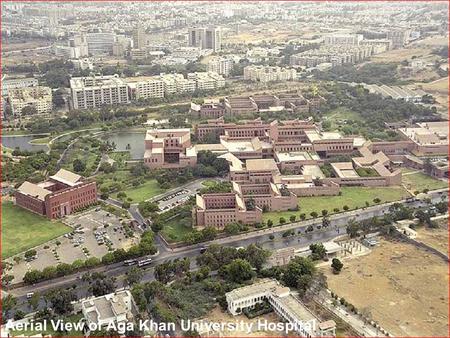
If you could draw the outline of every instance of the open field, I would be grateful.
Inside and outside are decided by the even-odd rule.
[[[311,218],[310,213],[314,211],[321,215],[321,210],[328,210],[328,214],[332,214],[335,207],[342,211],[345,204],[351,209],[361,208],[365,206],[366,200],[371,205],[376,204],[372,201],[376,198],[378,198],[383,202],[393,201],[408,197],[409,195],[402,187],[376,187],[372,188],[358,187],[341,187],[342,196],[327,196],[305,197],[299,198],[299,211],[268,212],[263,214],[263,220],[266,221],[270,219],[272,220],[274,224],[279,224],[279,217],[284,217],[287,221],[291,215],[296,215],[298,220],[301,213],[305,213],[307,218]]]
[[[448,223],[448,218],[447,218],[436,221],[439,224],[440,228],[435,228],[421,227],[416,230],[418,236],[417,236],[416,240],[422,242],[447,255],[448,255],[449,242]]]
[[[2,202],[2,254],[4,259],[46,242],[52,239],[60,236],[71,231],[71,228],[57,221],[51,221],[44,217],[35,214],[16,206],[11,202]]]
[[[156,180],[150,180],[135,188],[130,188],[122,191],[126,193],[127,197],[132,199],[132,202],[136,203],[147,200],[151,198],[164,192],[165,190],[160,188]],[[117,197],[117,194],[114,194],[114,197]]]
[[[340,275],[334,275],[328,266],[322,268],[328,279],[328,287],[339,296],[344,298],[358,309],[370,312],[373,319],[395,336],[446,336],[448,332],[448,267],[442,259],[410,244],[381,240],[379,245],[368,255],[362,256],[344,261],[344,267]]]
[[[402,176],[402,183],[411,191],[422,191],[425,189],[434,190],[448,187],[448,183],[444,181],[439,180],[429,176],[421,172],[403,175]]]
[[[448,81],[449,81],[448,77],[446,77],[435,81],[427,83],[421,83],[417,84],[419,88],[420,87],[425,91],[432,93],[438,93],[447,95],[448,91]]]
[[[393,50],[388,51],[384,53],[379,54],[372,56],[370,60],[374,62],[387,63],[400,62],[404,60],[411,60],[413,56],[422,57],[428,55],[431,51],[430,49],[424,46],[418,46],[416,47],[412,47]]]
[[[170,242],[176,242],[183,241],[188,233],[192,232],[193,230],[191,222],[191,217],[187,217],[179,218],[181,217],[176,217],[166,222],[161,232],[166,240]]]

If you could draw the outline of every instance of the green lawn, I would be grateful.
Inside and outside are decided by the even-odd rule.
[[[444,181],[438,180],[425,174],[421,172],[407,175],[402,175],[402,182],[409,190],[414,191],[422,191],[425,189],[434,190],[448,187],[448,183]]]
[[[2,252],[3,258],[6,258],[46,242],[71,231],[71,228],[58,221],[51,221],[44,217],[38,215],[16,206],[11,202],[2,202]]]
[[[206,180],[202,182],[202,185],[206,187],[210,187],[216,185],[217,183],[217,181],[213,180]]]
[[[170,242],[176,242],[183,241],[185,237],[188,233],[192,232],[193,230],[191,223],[191,217],[179,218],[181,217],[176,217],[173,219],[168,221],[164,226],[161,232],[166,240]]]
[[[299,211],[268,212],[263,214],[263,220],[266,221],[270,219],[272,220],[274,224],[279,224],[279,217],[284,217],[288,223],[290,215],[296,215],[298,221],[300,214],[305,213],[307,218],[311,218],[310,213],[314,211],[321,215],[321,210],[328,210],[329,215],[330,214],[334,213],[333,209],[338,207],[340,211],[343,211],[343,206],[346,205],[351,209],[361,208],[366,206],[365,205],[366,200],[371,205],[376,204],[372,201],[376,198],[378,198],[383,202],[399,200],[410,195],[401,187],[376,187],[372,188],[360,187],[341,187],[342,196],[329,196],[303,197],[299,198]]]
[[[136,203],[147,200],[151,198],[164,192],[165,190],[160,188],[156,180],[150,180],[135,188],[129,188],[123,191],[126,193],[127,197],[132,199],[132,202]],[[117,193],[112,196],[115,198],[117,197]]]

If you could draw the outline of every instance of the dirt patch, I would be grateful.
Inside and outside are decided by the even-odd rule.
[[[448,247],[449,243],[448,238],[449,233],[448,232],[447,224],[448,218],[443,221],[439,221],[438,224],[442,227],[436,228],[429,228],[423,227],[416,229],[417,235],[416,240],[422,242],[447,255],[448,253]]]
[[[375,248],[371,254],[344,261],[344,268],[340,275],[334,275],[328,267],[322,269],[328,278],[328,285],[331,290],[351,303],[359,309],[369,311],[373,319],[395,336],[445,336],[448,332],[448,267],[439,257],[406,243],[380,240],[380,245]]]

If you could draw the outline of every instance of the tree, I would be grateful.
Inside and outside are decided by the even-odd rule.
[[[280,217],[279,222],[281,224],[282,224],[286,223],[286,219],[284,217]]]
[[[314,243],[310,245],[310,249],[312,253],[311,257],[313,260],[317,260],[325,258],[326,254],[326,250],[323,244],[321,243]]]
[[[295,222],[296,218],[296,215],[291,215],[289,219],[291,223]]]
[[[131,286],[139,282],[142,278],[144,273],[143,274],[143,270],[135,266],[134,265],[126,274],[127,284]]]
[[[322,226],[326,228],[327,227],[331,224],[330,220],[328,216],[323,216],[322,221]]]
[[[290,261],[286,267],[285,273],[283,275],[282,279],[285,285],[289,287],[299,287],[299,278],[305,275],[311,276],[315,273],[316,269],[313,262],[309,258],[301,257],[295,257]],[[302,285],[303,292],[309,285]]]
[[[6,295],[8,296],[2,297],[2,309],[3,317],[7,317],[8,313],[15,307],[17,303],[17,299],[10,294]]]
[[[273,222],[270,218],[267,222],[267,225],[269,228],[273,226]]]
[[[251,244],[245,249],[244,258],[250,263],[252,267],[256,268],[259,271],[267,260],[267,259],[270,255],[270,251],[264,249],[254,244]]]
[[[300,216],[299,216],[302,221],[304,221],[306,218],[306,214],[305,213],[301,213]]]
[[[314,211],[310,213],[310,216],[314,218],[317,218],[318,217],[318,213]]]
[[[29,259],[36,256],[37,255],[37,251],[33,249],[31,250],[29,250],[25,252],[24,257],[27,259]]]
[[[343,263],[337,258],[334,258],[333,257],[331,266],[333,270],[333,273],[338,274],[339,274],[343,267]]]
[[[353,238],[357,236],[360,229],[360,224],[353,219],[350,219],[347,225],[347,226],[346,230],[348,235],[352,238]]]
[[[38,309],[40,298],[40,294],[39,292],[35,292],[32,296],[32,297],[28,299],[28,302],[33,311],[36,311],[37,307]]]
[[[22,108],[21,113],[23,115],[33,115],[37,114],[37,109],[35,107],[31,106],[24,106],[26,107]]]
[[[219,272],[222,277],[232,282],[241,283],[248,280],[252,279],[255,274],[250,263],[246,260],[242,259],[235,259],[230,263],[222,267]]]
[[[5,286],[9,285],[14,279],[14,276],[13,275],[5,274],[2,278],[2,284]]]
[[[86,170],[86,166],[85,162],[84,162],[79,159],[75,159],[73,162],[73,170],[76,172],[80,173],[85,171]]]
[[[324,216],[328,215],[328,210],[324,209],[321,211],[322,216]]]
[[[109,277],[102,273],[93,273],[91,277],[92,278],[90,284],[89,289],[92,293],[96,297],[111,293],[116,289],[116,279],[112,277]]]
[[[72,312],[74,308],[72,302],[72,301],[76,300],[76,296],[73,291],[64,289],[56,289],[58,290],[51,291],[48,295],[48,299],[55,313],[60,315],[64,315]]]
[[[238,223],[236,222],[232,222],[234,223],[230,223],[225,226],[224,230],[227,234],[231,235],[235,235],[239,233],[241,229],[241,225]]]
[[[373,201],[374,203],[379,204],[381,201],[381,199],[379,198],[375,198]]]
[[[348,211],[349,209],[350,208],[346,205],[344,205],[343,208],[344,211]]]

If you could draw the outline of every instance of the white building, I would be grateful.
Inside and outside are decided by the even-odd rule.
[[[116,41],[116,35],[113,33],[87,33],[85,36],[85,40],[87,44],[89,54],[93,55],[106,54],[112,54],[113,50],[113,46]]]
[[[134,82],[132,77],[129,82],[127,78],[128,88],[129,86],[130,97],[133,101],[134,99],[138,100],[140,99],[157,98],[164,98],[164,83],[162,80],[155,78],[139,79]]]
[[[82,55],[82,51],[81,51],[80,47],[63,46],[59,45],[55,45],[54,48],[54,52],[56,57],[62,57],[66,59],[77,59],[84,56],[86,55]]]
[[[11,110],[13,114],[21,114],[23,109],[28,106],[35,108],[38,114],[51,112],[52,108],[52,90],[48,87],[35,86],[31,87],[11,89],[8,92],[9,102],[11,106]]]
[[[226,298],[228,306],[228,311],[233,315],[237,315],[241,313],[243,309],[253,308],[257,304],[268,302],[279,316],[284,320],[296,326],[298,335],[309,337],[314,336],[335,336],[335,330],[336,324],[332,321],[320,323],[317,317],[306,308],[301,301],[292,294],[289,288],[281,286],[278,281],[271,279],[261,279],[260,281],[251,285],[238,288],[226,293]]]
[[[134,321],[133,313],[135,305],[131,293],[127,289],[122,291],[117,291],[113,293],[97,297],[90,298],[82,301],[81,304],[82,312],[88,325],[90,324],[99,327],[104,327],[111,323],[125,323]]]
[[[72,99],[72,105],[74,109],[85,109],[97,107],[104,105],[121,104],[129,103],[130,101],[128,94],[128,87],[126,83],[116,75],[112,75],[110,76],[102,76],[80,77],[73,78],[70,80],[70,84]]]
[[[7,96],[8,94],[8,90],[13,89],[23,88],[30,87],[38,86],[38,80],[34,78],[23,78],[7,79],[4,75],[2,78],[2,96]]]
[[[297,71],[294,69],[268,66],[248,66],[244,68],[244,80],[249,80],[255,82],[259,81],[265,83],[270,82],[295,80],[297,77]]]
[[[223,57],[213,57],[208,63],[208,71],[210,72],[214,72],[224,76],[224,77],[228,77],[229,76],[235,62],[231,59]]]
[[[362,40],[363,40],[363,35],[361,34],[332,34],[324,37],[324,43],[327,45],[359,45]]]
[[[187,76],[189,80],[195,81],[197,91],[198,90],[213,90],[219,88],[225,87],[225,81],[222,76],[215,72],[197,72],[195,73],[189,73]]]
[[[166,95],[169,94],[184,93],[186,92],[191,93],[195,91],[196,87],[196,82],[193,80],[184,78],[183,74],[161,74],[160,77],[164,84],[164,91]]]

